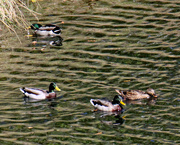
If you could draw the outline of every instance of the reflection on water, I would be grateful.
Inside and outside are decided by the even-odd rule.
[[[55,36],[57,37],[36,37],[32,39],[32,44],[34,44],[34,46],[48,45],[55,46],[62,46],[62,44],[63,38],[59,36]],[[28,46],[31,47],[33,46]]]
[[[32,41],[27,47],[36,47],[34,48],[38,47],[42,47],[57,46],[62,46],[63,38],[61,36],[57,36],[55,37],[34,37],[33,36]]]
[[[1,53],[0,58],[1,72],[0,82],[1,102],[0,115],[1,119],[0,124],[1,129],[0,136],[0,140],[1,144],[110,144],[179,144],[179,117],[178,113],[179,105],[179,92],[180,88],[179,75],[179,4],[178,0],[168,1],[170,0],[156,1],[149,0],[143,1],[139,0],[135,1],[126,0],[122,1],[59,1],[53,0],[53,8],[51,2],[45,1],[40,2],[42,9],[37,10],[44,13],[40,17],[40,21],[44,24],[52,23],[60,26],[62,21],[65,22],[62,26],[62,30],[63,46],[53,46],[49,45],[50,41],[61,44],[58,38],[49,38],[44,40],[39,37],[26,39],[25,33],[18,32],[22,43],[21,45],[14,35],[3,32],[1,40]],[[105,115],[98,112],[92,112],[93,108],[89,102],[90,98],[109,98],[111,101],[115,94],[114,88],[119,88],[123,90],[136,89],[145,90],[153,87],[159,96],[157,100],[141,101],[141,104],[131,102],[127,105],[123,114],[117,115]],[[32,102],[24,103],[23,96],[19,90],[20,86],[27,86],[41,88],[46,88],[49,82],[57,82],[62,91],[58,96],[63,96],[62,98],[50,101]],[[34,24],[34,18],[30,16],[28,19]],[[36,40],[38,43],[32,45],[32,39]],[[91,2],[91,8],[89,8],[89,2]]]
[[[157,103],[158,98],[149,98],[151,99],[143,100],[125,100],[124,102],[127,104],[133,104],[146,105],[155,105],[156,101]]]
[[[97,111],[93,113],[95,118],[102,122],[103,123],[107,125],[122,125],[125,121],[125,116],[122,116],[123,113],[121,112],[109,112]]]

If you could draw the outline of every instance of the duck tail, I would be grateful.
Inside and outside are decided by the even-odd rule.
[[[55,27],[57,28],[53,29],[53,32],[56,34],[60,34],[61,33],[61,29],[59,27]]]
[[[94,107],[94,105],[93,100],[95,99],[91,99],[90,102]]]
[[[23,87],[24,88],[20,88],[20,91],[24,94],[27,92],[23,89],[26,89]]]

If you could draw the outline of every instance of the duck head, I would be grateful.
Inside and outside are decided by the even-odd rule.
[[[43,26],[40,24],[35,24],[37,23],[33,24],[30,26],[31,29],[36,30],[40,28],[41,27]]]
[[[126,105],[123,101],[122,97],[120,95],[116,95],[113,100],[112,103],[113,104],[119,104],[125,106]]]
[[[157,97],[156,93],[155,93],[154,89],[147,89],[146,93],[147,91],[147,95],[148,93],[150,96]]]
[[[55,84],[54,82],[50,84],[49,87],[49,92],[53,92],[55,88],[57,91],[61,91],[56,84],[56,82]]]

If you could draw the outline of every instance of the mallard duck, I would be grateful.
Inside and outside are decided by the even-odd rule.
[[[51,83],[49,86],[49,91],[44,90],[35,88],[28,88],[26,87],[20,88],[20,91],[27,97],[38,100],[51,99],[56,97],[56,93],[54,91],[55,88],[57,91],[61,91],[56,84],[57,83]]]
[[[37,35],[44,36],[60,36],[61,32],[61,28],[55,25],[51,24],[46,24],[48,25],[43,26],[40,24],[34,23],[36,24],[32,24],[29,28],[34,29],[32,30],[36,30],[33,32]]]
[[[157,95],[156,95],[154,90],[152,89],[147,89],[147,90],[146,92],[139,90],[120,90],[116,89],[115,91],[121,96],[122,96],[124,100],[132,100],[145,99],[149,99],[151,97],[157,97]]]
[[[122,101],[122,97],[120,95],[116,95],[113,100],[112,102],[106,101],[108,100],[95,99],[91,99],[90,102],[93,106],[99,110],[103,111],[107,111],[111,112],[116,111],[122,111],[123,108],[122,105],[127,105]]]

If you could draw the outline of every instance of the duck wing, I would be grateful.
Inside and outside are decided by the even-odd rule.
[[[93,106],[99,110],[104,111],[112,111],[114,107],[111,102],[105,100],[97,99],[91,99],[90,102]]]
[[[127,99],[132,100],[143,99],[151,97],[143,91],[139,90],[129,90],[127,91],[121,91],[121,92],[126,98]]]
[[[46,99],[46,97],[48,94],[49,93],[45,90],[38,89],[34,88],[30,88],[24,87],[25,88],[20,88],[20,90],[24,95],[33,99],[38,99],[39,100]]]
[[[123,100],[132,100],[145,99],[146,98],[147,100],[150,96],[146,93],[144,91],[138,90],[120,90],[116,89],[115,91],[125,99]]]
[[[42,30],[46,31],[50,31],[56,29],[61,29],[57,26],[52,24],[48,24],[44,26],[43,26],[38,29],[39,30],[44,31]]]
[[[93,106],[99,105],[102,106],[106,106],[106,107],[110,106],[111,103],[109,101],[98,99],[91,99],[90,101]]]

